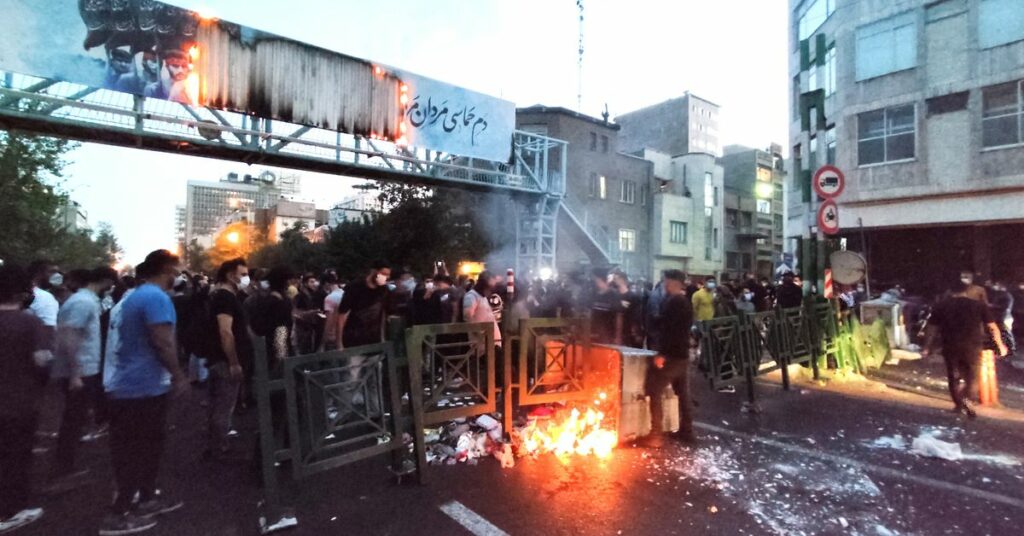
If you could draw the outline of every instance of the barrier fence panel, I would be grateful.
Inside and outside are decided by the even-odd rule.
[[[494,327],[491,323],[466,324],[421,325],[406,329],[406,347],[408,354],[411,378],[411,393],[420,397],[422,407],[422,426],[494,412],[497,408]]]
[[[814,352],[820,370],[822,361],[828,367],[828,357],[832,356],[837,366],[842,365],[838,362],[839,356],[839,330],[835,310],[831,302],[815,303],[810,306],[812,313],[811,317],[812,325],[811,333]]]
[[[787,357],[787,364],[804,364],[809,363],[812,368],[815,379],[819,378],[817,362],[811,336],[811,317],[803,306],[798,308],[781,309],[779,313],[784,338]]]
[[[775,311],[770,311],[745,315],[744,319],[746,323],[746,338],[754,376],[781,369],[784,389],[789,389],[790,381],[786,364],[788,360],[782,329],[779,317]]]
[[[588,364],[585,358],[590,349],[589,323],[583,319],[558,318],[554,319],[524,319],[520,321],[518,341],[518,395],[517,402],[519,406],[542,404],[561,401],[586,399],[590,397],[586,382]]]
[[[713,390],[728,385],[734,385],[746,379],[750,363],[748,345],[744,339],[743,326],[740,316],[731,316],[700,322],[700,367],[708,377]]]
[[[269,520],[282,507],[276,468],[277,462],[290,464],[293,477],[297,480],[367,458],[390,453],[392,470],[397,475],[413,474],[422,482],[425,453],[422,426],[409,430],[419,409],[414,397],[408,407],[403,406],[400,375],[409,371],[398,367],[393,344],[389,342],[336,351],[289,357],[274,363],[268,362],[265,340],[258,337],[255,341],[255,387],[259,419],[261,467]],[[412,436],[415,457],[412,461],[406,460],[403,436],[406,432]]]

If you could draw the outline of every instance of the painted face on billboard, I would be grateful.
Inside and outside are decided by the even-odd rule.
[[[189,71],[189,63],[186,57],[170,56],[165,61],[168,73],[174,82],[183,82],[188,77]]]
[[[108,59],[111,70],[115,73],[120,74],[126,74],[130,72],[132,68],[132,56],[130,52],[124,49],[118,48],[108,50]]]
[[[144,52],[142,60],[142,66],[146,73],[154,77],[158,74],[160,66],[159,60],[157,56],[154,52]]]

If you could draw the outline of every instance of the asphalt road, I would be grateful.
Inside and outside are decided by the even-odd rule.
[[[621,447],[609,460],[540,458],[518,460],[515,469],[501,469],[496,459],[481,459],[477,465],[430,466],[426,485],[396,484],[381,459],[364,461],[289,486],[287,493],[301,523],[291,534],[476,535],[761,534],[994,534],[1020,534],[1024,511],[1024,428],[1020,423],[984,417],[971,423],[934,407],[842,395],[827,390],[798,388],[788,393],[770,384],[759,384],[760,415],[741,413],[742,394],[713,393],[697,384],[700,444],[690,448],[674,445],[660,451]],[[199,394],[185,401],[165,459],[163,487],[186,501],[186,508],[164,519],[150,535],[256,535],[256,504],[260,496],[249,460],[213,464],[200,461],[201,440]],[[41,498],[47,513],[41,522],[14,534],[35,535],[94,535],[112,490],[105,441],[83,444],[83,464],[94,469],[91,483],[66,495]],[[923,457],[907,452],[912,441],[924,433],[958,443],[969,457],[955,462]],[[240,420],[239,449],[247,453],[253,442],[251,414]],[[35,471],[42,477],[52,455],[53,440],[40,438],[40,447],[51,450],[38,456]],[[56,429],[52,399],[43,429]]]

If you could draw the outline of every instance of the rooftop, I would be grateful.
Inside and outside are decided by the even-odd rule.
[[[563,107],[551,107],[538,104],[529,107],[521,108],[517,108],[517,114],[526,113],[557,114],[565,115],[571,117],[614,130],[618,130],[622,127],[617,124],[598,118],[570,110]]]

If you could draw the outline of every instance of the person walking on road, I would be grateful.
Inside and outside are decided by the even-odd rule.
[[[664,421],[663,394],[666,387],[672,385],[678,399],[679,409],[679,430],[675,437],[684,442],[694,442],[692,403],[689,390],[690,352],[690,334],[695,312],[685,293],[685,274],[678,270],[667,270],[664,275],[664,285],[666,296],[661,308],[660,323],[660,345],[657,349],[659,353],[648,371],[645,388],[647,394],[650,398],[651,424],[651,433],[642,440],[642,445],[649,448],[661,448],[664,440]]]
[[[803,291],[800,286],[796,283],[795,276],[792,272],[787,272],[783,277],[783,281],[776,291],[777,302],[778,308],[786,309],[800,307],[803,302]]]
[[[988,334],[994,339],[1001,356],[1007,353],[999,329],[986,305],[970,295],[972,286],[961,280],[952,289],[952,296],[943,300],[933,310],[928,328],[927,345],[922,355],[927,356],[936,349],[937,341],[941,339],[941,352],[946,364],[949,389],[954,406],[953,411],[974,418],[976,414],[969,404],[968,399],[974,391],[980,365],[982,349]]]
[[[116,487],[115,499],[99,530],[99,536],[133,534],[150,529],[156,525],[155,517],[180,509],[184,503],[167,499],[156,486],[165,441],[168,398],[171,393],[182,394],[188,387],[188,382],[178,363],[175,339],[176,317],[173,304],[168,292],[179,271],[180,258],[163,249],[149,254],[135,271],[142,284],[124,301],[112,377],[107,387],[109,402],[111,459]]]
[[[25,312],[23,304],[33,293],[33,286],[27,272],[22,268],[10,264],[0,266],[0,342],[0,407],[0,512],[0,534],[34,523],[43,516],[43,509],[32,505],[30,478],[33,459],[32,450],[38,419],[39,407],[47,377],[46,368],[51,357],[44,325],[38,318]]]
[[[77,476],[83,476],[87,471],[74,472],[75,455],[90,411],[99,408],[99,398],[102,394],[100,317],[102,313],[101,296],[117,282],[118,274],[110,267],[99,267],[87,273],[85,284],[60,307],[57,323],[56,357],[51,375],[53,379],[57,380],[64,395],[64,406],[57,445],[53,477],[55,486],[73,486]]]

